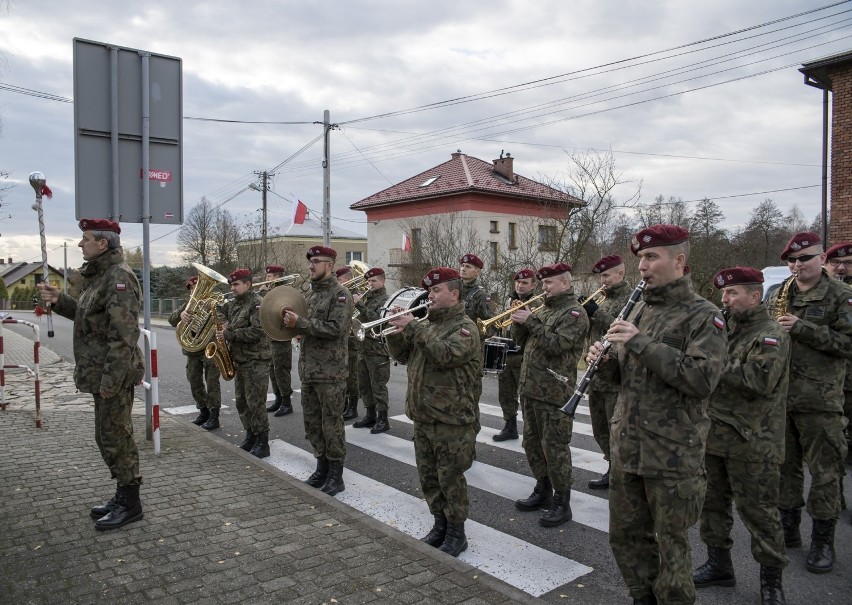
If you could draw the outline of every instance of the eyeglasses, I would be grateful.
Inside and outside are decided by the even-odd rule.
[[[787,261],[788,264],[795,264],[797,261],[803,264],[821,255],[819,254],[810,254],[808,255],[801,255],[796,257],[788,256]]]
[[[837,258],[832,258],[827,263],[835,267],[842,265],[847,268],[852,268],[852,259],[848,260],[841,260]]]
[[[327,263],[331,262],[330,260],[310,259],[309,262],[310,265],[316,265],[320,263]]]

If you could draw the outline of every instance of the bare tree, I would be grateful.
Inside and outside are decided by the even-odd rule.
[[[667,199],[662,195],[658,195],[651,204],[640,204],[636,206],[638,220],[640,229],[648,227],[657,224],[672,224],[688,228],[692,220],[692,215],[687,205],[682,199],[671,196]]]
[[[229,211],[220,209],[217,213],[213,234],[213,244],[216,255],[214,264],[214,268],[221,273],[227,274],[237,267],[237,245],[241,238],[241,227],[238,225]]]
[[[755,266],[767,266],[774,263],[786,237],[783,214],[773,200],[767,198],[753,210],[744,229],[739,235],[739,248],[743,257],[748,259],[748,264]]]
[[[439,266],[457,267],[459,257],[466,253],[474,253],[483,258],[487,258],[485,242],[481,239],[467,213],[458,212],[416,217],[407,220],[403,223],[405,232],[413,234],[412,243],[411,260],[408,266],[403,269],[400,275],[400,282],[405,285],[419,285],[421,278],[429,268]],[[482,272],[482,280],[485,291],[490,291],[486,284],[488,272]]]
[[[177,239],[179,249],[185,258],[187,262],[196,262],[209,267],[213,260],[213,234],[217,218],[217,209],[206,197],[202,197],[201,201],[190,210],[180,230]]]

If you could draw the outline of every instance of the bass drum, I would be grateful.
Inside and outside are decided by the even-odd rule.
[[[393,309],[400,308],[404,310],[412,309],[428,301],[428,291],[421,288],[413,287],[405,287],[391,294],[383,306],[381,312],[381,318],[388,317],[394,313]],[[429,309],[423,308],[413,313],[413,316],[418,319],[426,318]],[[384,336],[381,341],[384,343]],[[394,363],[399,363],[396,359]],[[381,327],[387,327],[386,324]],[[387,347],[385,343],[386,351]]]

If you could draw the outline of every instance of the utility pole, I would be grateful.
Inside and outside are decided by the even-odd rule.
[[[262,178],[262,183],[261,189],[262,195],[262,218],[261,241],[261,245],[262,263],[268,263],[267,244],[268,209],[267,202],[267,192],[269,188],[269,178],[275,175],[269,173],[266,171],[255,171],[255,174]]]
[[[336,126],[330,123],[330,114],[329,110],[325,110],[323,119],[324,139],[323,180],[323,245],[327,247],[330,246],[330,236],[331,235],[330,222],[330,131]]]
[[[67,295],[67,281],[68,277],[67,258],[67,240],[64,244],[64,258],[63,281],[63,293]]]

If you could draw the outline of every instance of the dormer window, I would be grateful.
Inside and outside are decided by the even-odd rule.
[[[429,178],[420,185],[419,187],[427,187],[435,182],[439,177],[440,176],[435,176]]]

